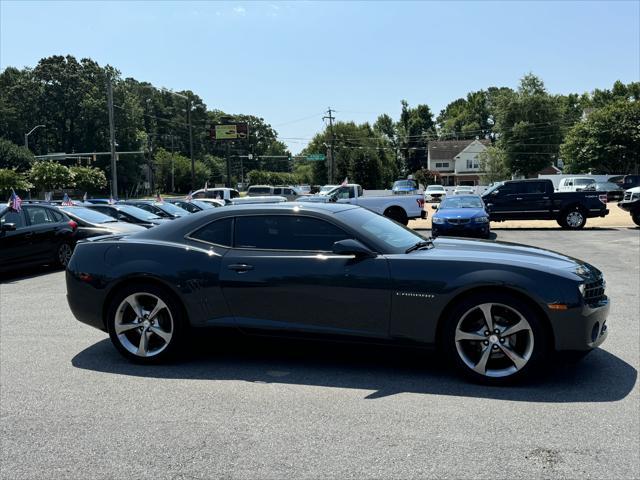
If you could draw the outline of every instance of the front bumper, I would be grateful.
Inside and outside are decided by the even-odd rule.
[[[597,305],[583,305],[564,311],[554,311],[549,314],[553,326],[556,351],[588,351],[598,347],[604,342],[608,334],[607,318],[610,308],[610,300],[605,296]]]
[[[459,225],[454,225],[446,223],[442,224],[432,224],[432,233],[433,237],[442,235],[447,236],[465,236],[488,237],[490,233],[490,224],[488,223],[480,224],[482,223],[474,223],[470,222],[470,223]]]

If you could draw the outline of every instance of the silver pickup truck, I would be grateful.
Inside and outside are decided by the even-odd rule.
[[[424,199],[422,194],[410,195],[372,196],[363,196],[363,188],[358,184],[347,184],[338,186],[323,195],[307,196],[296,199],[297,202],[346,203],[361,206],[392,219],[407,226],[409,219],[426,218],[427,214],[424,208]]]

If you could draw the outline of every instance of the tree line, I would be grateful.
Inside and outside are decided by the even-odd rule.
[[[580,94],[556,95],[548,92],[542,80],[531,73],[523,77],[517,89],[496,86],[473,92],[448,104],[437,116],[425,103],[413,106],[401,100],[398,118],[383,112],[373,124],[339,121],[314,135],[300,156],[293,158],[275,130],[264,119],[248,114],[231,115],[206,105],[193,91],[170,92],[132,78],[124,78],[114,66],[101,66],[91,59],[68,56],[53,56],[40,60],[34,68],[7,67],[0,75],[0,180],[25,182],[15,186],[34,185],[35,154],[108,152],[109,144],[106,80],[109,75],[113,82],[117,151],[140,152],[118,157],[118,182],[122,195],[137,195],[151,191],[186,192],[191,188],[191,167],[187,113],[190,109],[196,184],[271,178],[293,180],[300,183],[324,184],[328,181],[327,162],[308,162],[302,158],[311,153],[333,154],[335,182],[346,177],[368,188],[387,188],[393,180],[412,174],[425,177],[429,142],[436,140],[487,139],[491,145],[480,161],[492,180],[504,179],[514,174],[530,175],[562,159],[566,172],[637,173],[640,151],[640,83],[615,83],[612,88]],[[213,142],[210,137],[211,125],[232,121],[249,123],[249,138],[231,143]],[[99,169],[110,179],[110,156],[99,155],[86,166]],[[23,147],[24,134],[39,124],[45,125],[29,136],[29,150]],[[146,170],[152,171],[153,184],[141,189]],[[231,156],[231,178],[227,178],[225,156]],[[70,175],[64,188],[77,184]]]

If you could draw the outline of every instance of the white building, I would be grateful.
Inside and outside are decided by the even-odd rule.
[[[481,170],[479,158],[481,153],[485,151],[490,144],[489,140],[477,140],[459,140],[433,141],[429,143],[428,150],[428,170],[440,172],[442,184],[446,186],[467,185],[473,186],[487,184],[484,180],[485,173]]]

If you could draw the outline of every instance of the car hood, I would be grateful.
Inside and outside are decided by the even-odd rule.
[[[445,218],[469,218],[484,217],[488,216],[485,210],[481,208],[458,208],[456,209],[438,209],[432,217]]]
[[[296,199],[296,202],[303,202],[324,203],[328,203],[330,198],[330,197],[325,194],[320,194],[318,195],[313,195],[300,198]]]
[[[552,251],[524,245],[502,242],[445,238],[439,238],[434,241],[434,248],[410,253],[411,256],[452,261],[474,261],[486,263],[494,263],[498,265],[511,265],[525,267],[547,272],[554,271],[576,280],[583,279],[594,279],[601,275],[600,271],[586,262]]]

